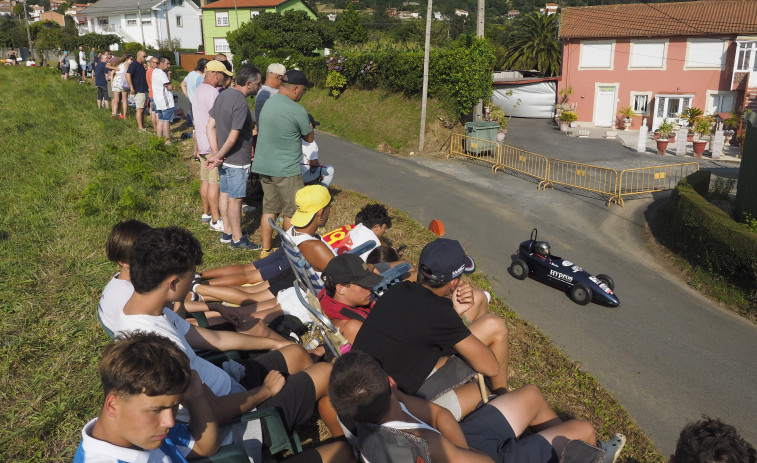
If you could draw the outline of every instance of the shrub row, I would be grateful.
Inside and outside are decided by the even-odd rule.
[[[710,203],[697,191],[706,191],[710,175],[700,171],[681,181],[673,191],[668,208],[670,224],[677,250],[689,261],[719,275],[736,286],[748,292],[757,291],[757,235],[735,221],[726,213]]]

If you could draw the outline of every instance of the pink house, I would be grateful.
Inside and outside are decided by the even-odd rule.
[[[645,117],[650,128],[654,131],[664,118],[677,119],[684,109],[693,106],[712,114],[727,112],[741,112],[745,109],[757,110],[757,0],[704,0],[678,3],[644,3],[567,8],[563,8],[559,36],[563,43],[562,77],[558,84],[558,90],[572,89],[568,104],[577,108],[578,126],[623,127],[617,111],[629,105],[635,111],[631,127],[638,129]]]

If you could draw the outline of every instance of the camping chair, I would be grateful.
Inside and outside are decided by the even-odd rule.
[[[348,436],[348,440],[355,448],[359,454],[361,461],[373,463],[418,462],[432,462],[428,443],[425,439],[405,431],[369,423],[355,423],[350,430],[352,436]]]

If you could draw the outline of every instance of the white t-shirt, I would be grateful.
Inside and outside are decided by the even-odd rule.
[[[134,291],[133,284],[129,281],[118,279],[119,274],[116,274],[106,286],[103,292],[98,305],[98,315],[103,325],[112,332],[115,333],[119,318],[127,301],[130,299]]]
[[[83,65],[86,65],[86,56],[84,51],[79,51],[78,53],[79,59],[79,63]]]
[[[185,336],[190,328],[190,324],[168,308],[164,308],[161,316],[148,315],[126,315],[121,309],[114,334],[138,330],[154,333],[168,338],[181,348],[189,358],[191,368],[197,371],[201,379],[213,392],[217,396],[222,396],[246,390],[230,377],[228,373],[204,359],[198,356],[187,342]]]
[[[151,83],[153,91],[153,95],[157,111],[158,110],[166,110],[174,107],[173,93],[166,88],[166,84],[170,83],[170,80],[165,72],[159,68],[155,68],[152,73]]]
[[[353,226],[348,225],[332,231],[323,236],[323,240],[334,250],[335,254],[340,255],[369,241],[375,243],[375,247],[359,255],[365,261],[372,250],[381,245],[380,241],[373,231],[362,224],[357,224]]]
[[[159,448],[148,451],[121,447],[92,437],[91,433],[97,417],[86,424],[82,431],[82,440],[74,457],[73,463],[175,463],[169,455],[178,452],[184,457],[189,454],[195,442],[186,424],[176,424],[169,432],[167,438]]]
[[[308,142],[303,139],[302,142],[302,151],[303,155],[301,163],[301,169],[303,174],[310,170],[310,161],[318,159],[318,155],[319,149],[317,144],[315,141],[311,143]]]

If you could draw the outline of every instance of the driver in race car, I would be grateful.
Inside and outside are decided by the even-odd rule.
[[[551,249],[549,243],[545,241],[538,241],[534,246],[534,251],[537,257],[547,261],[551,261]]]

